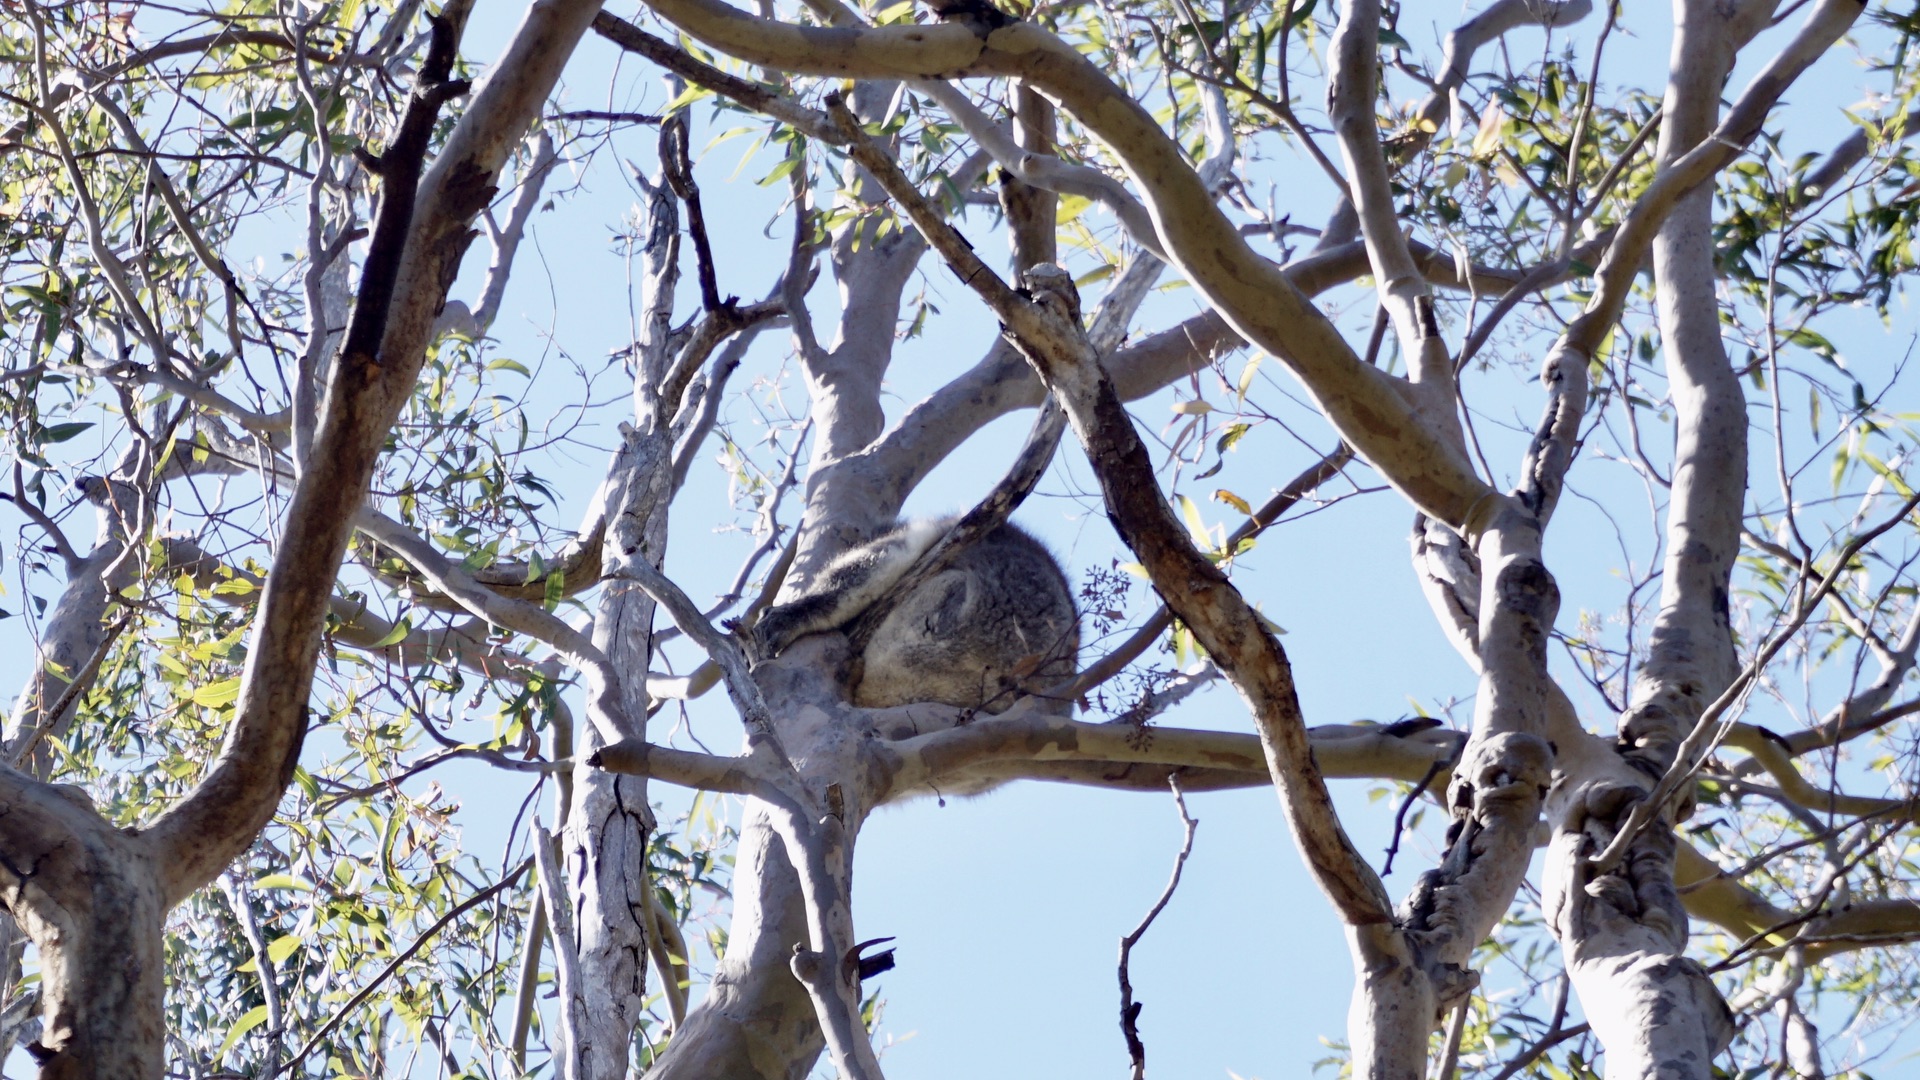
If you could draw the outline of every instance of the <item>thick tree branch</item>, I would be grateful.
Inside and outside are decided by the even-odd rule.
[[[1115,151],[1144,193],[1163,244],[1186,275],[1247,339],[1282,357],[1303,380],[1343,435],[1415,503],[1456,524],[1487,489],[1466,461],[1435,434],[1400,390],[1404,383],[1362,363],[1332,325],[1272,263],[1254,253],[1233,224],[1214,205],[1205,185],[1149,113],[1070,46],[1030,23],[1015,23],[981,37],[962,24],[861,29],[804,27],[753,18],[717,0],[656,0],[653,9],[710,45],[757,64],[803,73],[861,78],[1005,75],[1026,79],[1058,101]]]
[[[1253,711],[1273,776],[1295,835],[1319,884],[1350,925],[1390,920],[1392,909],[1376,876],[1345,835],[1311,754],[1284,650],[1218,568],[1197,551],[1159,493],[1152,465],[1115,391],[1086,340],[1070,278],[1056,268],[1035,268],[1027,283],[1037,298],[1031,301],[1007,287],[925,203],[890,158],[867,140],[844,112],[837,117],[854,158],[896,199],[958,275],[987,301],[1063,405],[1100,478],[1106,503],[1123,541],[1140,558],[1164,599],[1189,626]]]
[[[423,361],[427,338],[470,237],[469,224],[490,199],[500,169],[557,80],[560,69],[598,6],[596,0],[536,0],[498,67],[498,75],[483,85],[414,195],[404,177],[424,153],[433,118],[459,84],[446,81],[465,8],[450,3],[400,134],[385,158],[389,183],[362,280],[362,295],[329,384],[311,464],[295,494],[262,602],[231,731],[221,757],[196,791],[143,834],[165,872],[168,903],[176,902],[202,884],[244,848],[271,815],[298,756],[319,636],[353,517],[365,493],[376,457]]]
[[[1453,365],[1435,316],[1430,288],[1416,267],[1400,224],[1385,154],[1378,135],[1375,74],[1378,66],[1378,32],[1381,16],[1379,0],[1353,0],[1342,7],[1339,25],[1329,44],[1330,64],[1329,109],[1348,174],[1346,196],[1356,212],[1383,308],[1389,313],[1427,420],[1436,432],[1453,440],[1457,450],[1464,450],[1464,440],[1454,419]]]

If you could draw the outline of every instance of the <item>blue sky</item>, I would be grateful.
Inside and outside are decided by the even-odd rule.
[[[1121,1075],[1127,1062],[1116,1021],[1115,949],[1163,889],[1181,833],[1168,797],[1025,785],[969,800],[915,803],[878,812],[859,837],[855,916],[860,937],[895,935],[901,966],[878,981],[888,1003],[878,1037],[892,1080],[958,1080],[989,1072],[1074,1079]],[[1191,796],[1200,831],[1180,890],[1133,958],[1133,978],[1150,1065],[1156,1075],[1292,1078],[1329,1053],[1321,1038],[1342,1038],[1352,972],[1338,923],[1306,877],[1269,789]],[[1386,490],[1347,501],[1272,531],[1235,577],[1282,627],[1310,724],[1400,718],[1419,708],[1468,721],[1474,679],[1439,633],[1407,565],[1408,506]],[[528,408],[555,415],[580,395],[557,349],[594,371],[630,339],[628,278],[612,234],[634,203],[619,157],[653,171],[652,132],[620,134],[583,175],[563,164],[552,209],[538,216],[494,334],[496,354],[543,366]],[[783,190],[753,184],[777,159],[767,152],[742,163],[751,136],[712,146],[698,163],[724,291],[758,299],[785,261],[785,220],[763,232]],[[920,282],[944,312],[928,335],[902,344],[892,374],[890,416],[973,363],[994,337],[994,320],[931,258]],[[667,571],[699,601],[722,591],[753,539],[715,526],[735,519],[720,469],[700,465],[674,510]],[[1048,539],[1074,578],[1123,556],[1091,502],[1070,497],[1093,487],[1085,463],[1070,446],[1018,519]],[[1563,627],[1583,608],[1611,614],[1618,602],[1622,555],[1592,504],[1571,498],[1549,534],[1548,560],[1563,587]],[[659,110],[672,96],[646,67],[589,35],[568,68],[563,107]],[[1030,418],[1001,419],[936,471],[907,504],[911,514],[968,506],[1011,459]],[[459,764],[430,776],[463,800],[469,850],[491,860],[528,780]],[[1301,446],[1269,428],[1203,487],[1225,486],[1256,503],[1312,459]],[[577,522],[623,409],[614,372],[598,388],[614,405],[599,411],[578,447],[549,471],[567,481],[557,523]],[[1853,103],[1860,81],[1837,49],[1793,96],[1821,141],[1845,134],[1833,106]],[[1335,790],[1361,850],[1381,857],[1388,843],[1394,799],[1370,799],[1371,783],[1341,782]],[[1646,85],[1665,64],[1666,13],[1645,10],[1610,74]],[[1531,426],[1541,401],[1531,385],[1501,369],[1469,379],[1468,394],[1489,409]],[[1163,719],[1167,723],[1251,731],[1243,706],[1219,685]],[[1885,367],[1914,331],[1905,314],[1888,330],[1867,319],[1843,346],[1867,371]],[[474,60],[494,56],[520,17],[515,3],[481,2],[463,51]],[[738,721],[717,693],[691,707],[689,734],[722,753],[738,744]],[[1585,459],[1570,484],[1612,503],[1639,490],[1620,465]],[[1324,180],[1254,171],[1297,202],[1295,220],[1315,223],[1330,201]],[[1158,293],[1136,326],[1155,331],[1198,309],[1191,289]],[[1387,883],[1400,896],[1431,861],[1432,845],[1415,839]],[[1372,302],[1351,289],[1337,299],[1341,324],[1363,341]],[[1496,470],[1516,466],[1523,434],[1482,429]],[[1170,391],[1135,407],[1144,432],[1161,433],[1174,421]],[[0,687],[22,685],[24,649],[0,647]],[[762,339],[752,373],[769,374],[787,347],[779,333]],[[1326,427],[1296,409],[1288,418],[1321,451],[1334,445]],[[1517,64],[1540,49],[1540,31],[1519,31],[1508,40]],[[1005,251],[978,215],[964,229],[981,251]],[[476,249],[454,296],[472,298],[485,257]],[[824,279],[814,294],[823,334],[830,325],[831,283]],[[655,785],[669,818],[688,801],[682,791]],[[23,619],[0,622],[0,642],[23,641]],[[695,148],[712,137],[705,106],[696,109]],[[1202,377],[1199,396],[1227,405],[1214,379]],[[1401,28],[1430,57],[1437,35]],[[265,258],[301,238],[260,238]],[[1262,373],[1290,391],[1291,379],[1268,359]],[[803,393],[789,372],[784,401],[803,408]],[[698,298],[691,278],[682,283],[682,310]],[[1589,711],[1589,727],[1611,727],[1611,716]]]

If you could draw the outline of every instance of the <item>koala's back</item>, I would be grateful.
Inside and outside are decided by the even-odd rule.
[[[854,703],[871,708],[929,701],[1001,712],[1022,693],[1042,692],[1072,677],[1077,668],[1078,620],[1069,583],[1053,556],[1040,542],[1012,525],[1004,525],[964,550],[949,567],[901,599],[876,630],[862,656],[862,673],[854,694]],[[1058,712],[1070,711],[1070,701],[1056,704]]]

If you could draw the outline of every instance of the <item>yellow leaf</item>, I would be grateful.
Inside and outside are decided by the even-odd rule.
[[[1496,100],[1482,115],[1479,127],[1472,144],[1470,153],[1475,157],[1484,157],[1500,146],[1503,125],[1506,119],[1506,115],[1501,104]]]
[[[1112,276],[1116,269],[1113,263],[1106,263],[1074,280],[1076,287],[1083,288]]]
[[[315,891],[312,882],[283,873],[277,873],[264,876],[253,882],[253,888],[261,890],[283,889],[307,892]]]
[[[1214,500],[1230,506],[1242,514],[1251,516],[1252,509],[1246,501],[1229,490],[1223,489],[1217,489],[1212,496]]]
[[[302,945],[301,938],[295,935],[284,935],[269,943],[267,950],[268,957],[275,964],[280,964]]]
[[[1260,366],[1262,360],[1266,354],[1262,352],[1256,352],[1247,362],[1244,366],[1237,382],[1236,390],[1240,399],[1244,400],[1249,390],[1250,385]]]
[[[1184,495],[1178,495],[1177,499],[1184,519],[1190,531],[1194,543],[1203,550],[1210,550],[1213,545],[1205,522],[1192,500]]]

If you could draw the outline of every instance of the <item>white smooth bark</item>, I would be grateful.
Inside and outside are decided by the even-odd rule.
[[[1630,770],[1569,768],[1551,804],[1554,829],[1544,893],[1549,924],[1565,949],[1569,976],[1605,1052],[1608,1080],[1705,1078],[1733,1033],[1730,1014],[1704,969],[1684,954],[1688,920],[1674,882],[1678,851],[1668,808],[1659,806],[1616,863],[1596,866],[1589,857],[1635,825],[1635,810],[1661,776],[1668,775],[1702,712],[1732,681],[1736,667],[1727,609],[1745,499],[1746,420],[1744,395],[1721,346],[1711,227],[1711,189],[1687,183],[1691,170],[1744,143],[1779,93],[1850,25],[1862,6],[1849,0],[1817,4],[1801,33],[1756,79],[1724,121],[1717,118],[1721,89],[1739,48],[1764,26],[1773,6],[1756,0],[1734,5],[1690,0],[1675,6],[1678,22],[1658,157],[1663,175],[1636,208],[1613,251],[1622,270],[1638,262],[1636,235],[1657,224],[1651,243],[1662,331],[1678,429],[1661,607],[1628,712],[1621,720],[1619,757]],[[1629,283],[1603,265],[1601,295],[1586,313],[1617,312]]]

